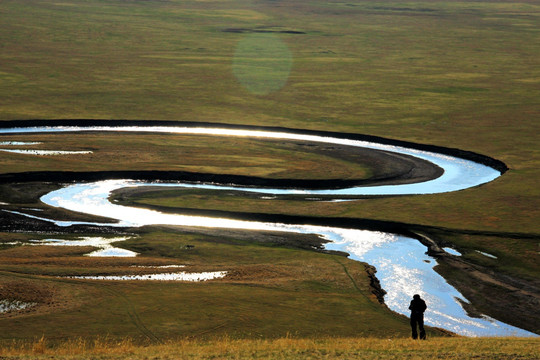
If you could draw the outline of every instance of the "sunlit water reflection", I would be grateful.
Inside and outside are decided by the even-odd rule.
[[[461,190],[486,183],[498,177],[500,173],[492,168],[466,160],[424,151],[361,141],[308,135],[261,131],[178,127],[94,127],[90,128],[70,127],[41,128],[0,129],[0,133],[8,133],[94,131],[126,131],[216,135],[312,141],[362,147],[396,152],[414,156],[431,162],[444,169],[443,175],[436,179],[421,183],[386,186],[371,186],[332,190],[260,189],[201,184],[159,183],[148,183],[126,180],[114,180],[71,185],[43,196],[42,201],[47,204],[79,212],[108,217],[118,220],[117,226],[139,226],[157,224],[292,232],[318,234],[328,240],[327,249],[347,251],[353,259],[373,264],[377,269],[377,276],[387,293],[385,301],[392,310],[408,315],[407,308],[413,293],[421,294],[427,302],[426,324],[451,330],[459,334],[474,336],[536,336],[531,333],[488,318],[470,318],[456,299],[466,300],[432,269],[436,262],[425,254],[426,248],[416,240],[398,235],[364,230],[245,221],[173,214],[164,214],[156,211],[116,205],[108,201],[109,194],[114,190],[129,186],[158,186],[251,191],[270,195],[285,194],[352,195],[428,194]],[[65,227],[70,222],[56,222]]]
[[[135,257],[138,253],[113,246],[112,243],[119,242],[126,240],[126,237],[114,238],[92,237],[82,237],[74,240],[62,239],[52,239],[30,240],[29,245],[61,246],[94,247],[98,249],[96,250],[84,255],[91,257]]]
[[[91,151],[72,151],[50,150],[43,150],[21,149],[0,149],[0,151],[5,152],[22,154],[35,155],[47,156],[54,155],[64,155],[85,154],[90,154],[93,152]]]
[[[198,282],[217,279],[225,277],[228,273],[225,271],[220,271],[216,272],[211,272],[189,273],[185,272],[169,273],[148,274],[138,275],[108,275],[86,276],[71,276],[70,278],[93,280],[127,281],[132,281],[136,280],[143,281],[179,281]]]

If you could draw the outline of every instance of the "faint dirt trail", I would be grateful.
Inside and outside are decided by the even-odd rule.
[[[125,294],[120,291],[113,289],[112,286],[105,284],[94,284],[92,285],[97,286],[109,293],[119,298],[123,301],[126,306],[126,311],[132,322],[139,331],[146,337],[153,342],[162,344],[164,342],[159,338],[147,327],[145,325],[140,318],[140,317],[133,304]]]
[[[55,282],[60,282],[88,286],[92,286],[101,290],[121,300],[125,306],[126,312],[131,322],[139,331],[142,335],[152,342],[161,344],[164,342],[157,336],[144,324],[130,299],[125,294],[118,290],[114,289],[112,285],[99,283],[90,281],[86,281],[73,279],[45,278],[38,276],[2,271],[0,274],[7,274],[11,277],[17,277],[23,279],[38,279],[54,283]]]
[[[381,304],[375,302],[370,297],[366,295],[366,292],[361,289],[351,275],[346,266],[340,259],[335,256],[333,258],[335,262],[341,265],[346,276],[348,277],[356,291],[361,295],[369,301],[367,302],[372,309],[380,310],[380,308]],[[374,291],[377,289],[371,289]],[[383,306],[387,306],[383,304],[382,304]]]

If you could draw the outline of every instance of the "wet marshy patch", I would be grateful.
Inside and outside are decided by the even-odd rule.
[[[182,271],[177,273],[162,273],[144,274],[136,275],[138,274],[124,275],[105,275],[83,276],[69,276],[69,278],[79,279],[94,280],[124,281],[176,281],[199,282],[223,278],[227,275],[227,271],[206,272],[190,273]]]
[[[27,310],[43,305],[51,304],[53,300],[54,291],[51,287],[41,284],[38,285],[32,282],[26,281],[11,281],[3,282],[0,278],[0,314],[5,314]]]
[[[33,155],[45,156],[56,155],[64,155],[85,154],[90,154],[93,152],[91,151],[73,151],[51,150],[40,150],[20,149],[0,149],[0,151],[20,154]]]
[[[124,241],[129,238],[123,237],[108,238],[100,237],[80,237],[75,239],[59,239],[51,238],[36,240],[31,240],[23,242],[19,241],[6,243],[4,245],[36,246],[44,246],[87,247],[96,248],[98,249],[85,254],[85,256],[94,257],[134,257],[138,255],[136,252],[113,246],[113,243]]]
[[[2,313],[6,313],[10,312],[23,310],[34,306],[38,304],[34,303],[24,302],[18,300],[2,299],[4,300],[0,300],[0,314]]]
[[[474,251],[480,254],[485,256],[486,257],[493,259],[498,259],[498,257],[492,254],[478,250],[476,250]]]
[[[0,148],[0,151],[4,152],[28,155],[49,156],[59,155],[90,154],[94,151],[84,150],[49,150],[39,149],[9,148]],[[0,141],[0,146],[15,146],[15,147],[39,145],[43,144],[42,142],[32,141]]]

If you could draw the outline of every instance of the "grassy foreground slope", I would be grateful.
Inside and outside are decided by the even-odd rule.
[[[487,359],[491,360],[506,359],[538,359],[539,340],[527,339],[466,339],[462,338],[448,339],[437,339],[424,342],[419,342],[406,339],[345,338],[299,339],[289,337],[272,340],[233,340],[226,338],[208,342],[189,340],[171,341],[166,344],[143,347],[134,346],[129,340],[113,344],[105,338],[93,343],[80,339],[65,343],[55,349],[47,349],[47,342],[43,339],[25,347],[13,346],[0,349],[0,354],[10,359],[49,359],[53,354],[55,359],[121,359],[250,359],[377,359],[381,360],[394,359],[466,359]]]
[[[371,269],[364,264],[336,255],[329,255],[281,245],[287,238],[279,233],[266,233],[174,230],[170,228],[161,231],[147,230],[118,243],[142,254],[135,258],[96,258],[83,256],[92,247],[9,246],[0,252],[0,298],[5,298],[15,292],[21,301],[36,303],[35,307],[24,313],[7,313],[0,318],[0,344],[7,345],[13,339],[30,340],[44,335],[51,344],[78,337],[93,339],[106,335],[115,338],[130,337],[139,342],[160,342],[176,337],[209,338],[228,335],[232,338],[277,338],[289,334],[302,337],[335,336],[367,336],[406,337],[409,331],[407,317],[398,316],[379,304],[370,284]],[[227,271],[229,275],[223,279],[194,283],[171,281],[94,281],[66,278],[72,276],[168,273],[176,269],[156,269],[156,266],[183,265],[186,272]],[[0,234],[1,238],[24,242],[45,236],[38,234]],[[309,236],[288,237],[291,243],[304,243],[310,249]],[[428,336],[445,336],[445,332],[430,328]],[[46,237],[74,238],[68,235],[53,234]]]

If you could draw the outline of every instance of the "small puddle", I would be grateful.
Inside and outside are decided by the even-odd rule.
[[[16,300],[11,300],[3,299],[5,300],[0,300],[0,313],[5,313],[13,311],[18,311],[26,309],[37,305],[37,303],[32,303],[24,302]]]
[[[494,259],[498,259],[498,257],[494,255],[484,252],[478,250],[474,250],[478,253],[484,256]]]
[[[95,250],[83,256],[96,257],[134,257],[138,255],[138,253],[124,249],[115,247],[110,244],[117,242],[124,241],[128,239],[127,237],[112,238],[94,237],[82,237],[74,240],[58,239],[49,239],[31,240],[27,243],[19,242],[5,243],[11,245],[36,246],[68,246],[91,247],[95,247],[99,250]]]
[[[220,271],[218,272],[212,272],[190,273],[185,272],[175,273],[146,274],[142,275],[119,275],[97,276],[73,276],[68,278],[94,280],[101,280],[124,281],[133,281],[137,280],[142,281],[176,281],[199,282],[217,279],[225,277],[227,273],[226,271]]]
[[[40,150],[18,149],[0,149],[0,151],[12,153],[24,154],[33,155],[47,156],[52,155],[61,155],[82,154],[90,154],[93,152],[91,151],[72,151],[50,150]]]
[[[183,265],[170,265],[152,266],[133,265],[130,267],[137,268],[151,268],[155,269],[172,268],[184,268],[187,266]]]
[[[456,250],[452,248],[448,247],[443,248],[444,251],[450,254],[457,256],[462,256],[462,254]]]
[[[43,144],[40,142],[28,142],[10,141],[0,141],[0,146],[23,146],[34,145]]]
[[[0,151],[13,153],[33,155],[39,155],[43,156],[52,155],[59,155],[82,154],[89,154],[93,151],[75,151],[53,150],[48,150],[26,149],[0,149]],[[31,142],[9,141],[1,141],[0,146],[25,146],[43,144],[40,142]],[[0,133],[2,132],[0,128]]]

